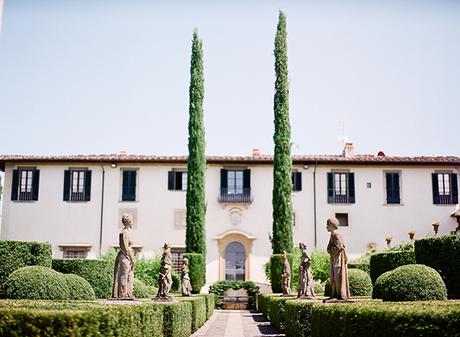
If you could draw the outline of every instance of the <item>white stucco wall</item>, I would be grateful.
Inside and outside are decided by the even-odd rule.
[[[395,245],[408,239],[407,232],[412,229],[416,231],[416,237],[431,235],[433,221],[441,221],[441,234],[453,230],[455,223],[449,216],[455,205],[432,205],[431,173],[442,170],[458,172],[458,167],[420,166],[331,166],[305,167],[296,164],[294,168],[302,172],[302,191],[293,192],[293,208],[296,214],[296,224],[294,230],[294,242],[305,241],[310,251],[314,248],[315,238],[314,204],[313,183],[316,170],[316,213],[317,249],[325,249],[329,238],[325,228],[325,219],[337,212],[348,213],[350,226],[342,229],[349,255],[353,256],[365,252],[368,242],[376,242],[379,247],[385,247],[385,236],[392,235]],[[88,244],[92,246],[88,258],[98,257],[101,213],[102,169],[100,165],[87,163],[39,163],[35,164],[7,163],[5,169],[3,211],[1,239],[18,240],[49,241],[52,245],[55,258],[63,257],[58,244]],[[232,166],[217,164],[208,164],[206,176],[206,190],[207,282],[211,283],[219,279],[219,252],[218,241],[214,238],[224,236],[227,232],[236,231],[253,238],[249,266],[251,279],[260,282],[265,282],[263,266],[271,254],[270,236],[272,225],[272,167],[268,165]],[[143,246],[143,254],[149,256],[160,252],[164,241],[176,246],[184,246],[186,229],[177,227],[174,220],[175,209],[185,209],[185,191],[168,191],[168,171],[174,168],[185,168],[185,164],[118,164],[115,168],[104,164],[105,176],[102,253],[117,242],[120,227],[120,209],[137,209],[137,221],[132,233],[134,244]],[[250,168],[253,202],[249,204],[225,204],[218,202],[220,183],[220,170],[224,168]],[[39,200],[34,202],[11,201],[11,185],[12,169],[19,166],[34,166],[40,169]],[[63,183],[64,171],[70,167],[86,167],[92,171],[91,202],[63,202]],[[348,170],[355,173],[356,204],[327,204],[327,173],[333,170]],[[384,171],[401,171],[401,205],[385,205],[385,199]],[[137,198],[136,202],[121,202],[121,172],[122,168],[134,168],[138,170]],[[242,214],[241,223],[233,225],[229,212],[235,208]],[[369,181],[373,187],[366,188]]]

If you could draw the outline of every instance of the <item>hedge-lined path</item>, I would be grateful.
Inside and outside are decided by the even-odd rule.
[[[278,333],[276,329],[270,324],[261,313],[244,310],[216,310],[210,320],[200,329],[191,336],[196,337],[260,337],[264,336],[271,337],[283,337],[286,335]]]

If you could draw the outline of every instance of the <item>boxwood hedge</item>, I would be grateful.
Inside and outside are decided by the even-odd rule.
[[[147,285],[142,281],[139,279],[135,278],[134,280],[133,289],[133,293],[135,298],[140,299],[144,299],[151,298],[157,294],[158,289],[153,286]]]
[[[89,282],[83,278],[77,275],[73,274],[61,274],[66,282],[69,289],[69,297],[66,299],[73,300],[95,300],[95,294],[93,289]]]
[[[373,298],[380,298],[386,301],[418,301],[441,300],[447,299],[447,290],[441,277],[437,271],[430,267],[423,265],[409,265],[401,266],[391,271],[382,274],[377,280],[374,286]]]
[[[19,241],[1,240],[0,245],[0,297],[2,292],[2,286],[9,275],[14,271],[25,266],[37,265],[47,267],[51,267],[52,253],[51,245],[49,243],[27,242]]]
[[[298,300],[294,300],[292,301],[286,301],[284,308],[285,311],[284,316],[290,318],[285,320],[284,324],[284,328],[286,336],[298,337],[303,336],[312,336],[311,326],[312,318],[311,319],[314,306],[320,305],[322,303],[318,300],[314,301]]]
[[[189,302],[192,304],[192,333],[196,331],[206,322],[207,318],[206,298],[203,296],[189,296],[187,297],[178,297],[179,300]]]
[[[460,236],[456,235],[446,235],[448,236],[443,236],[420,239],[415,241],[415,255],[417,263],[426,265],[431,267],[438,271],[443,279],[446,285],[449,298],[456,299],[460,299]]]
[[[215,294],[211,294],[202,295],[205,297],[206,301],[206,316],[208,320],[212,315],[214,313],[215,307],[215,298],[216,298]]]
[[[57,271],[64,273],[68,273],[75,274],[84,278],[91,284],[95,292],[96,298],[110,298],[112,293],[113,271],[114,265],[110,261],[82,259],[54,259],[52,262],[52,268]]]
[[[291,297],[273,296],[269,298],[268,302],[270,315],[270,320],[273,326],[280,332],[284,332],[285,326],[286,317],[285,312],[285,305],[289,300],[293,300],[296,298],[293,296]]]
[[[415,254],[413,250],[406,250],[402,251],[393,251],[378,253],[371,255],[370,260],[370,274],[372,282],[374,283],[380,275],[386,272],[394,269],[400,266],[410,264],[415,264]]]
[[[350,294],[352,297],[361,296],[371,296],[373,288],[371,280],[369,276],[365,271],[358,269],[349,269],[348,272],[349,276],[349,280]],[[325,287],[324,296],[331,296],[331,291],[330,280],[326,280]]]

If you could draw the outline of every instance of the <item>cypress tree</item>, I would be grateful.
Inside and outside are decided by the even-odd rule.
[[[188,174],[186,198],[186,253],[194,253],[205,254],[206,250],[205,243],[205,171],[206,167],[203,110],[204,86],[202,41],[199,38],[196,29],[193,34],[190,74],[191,75],[189,91],[189,118],[188,133],[189,131],[188,146],[189,154],[187,168]]]
[[[276,72],[274,103],[274,137],[273,190],[272,202],[273,206],[273,220],[272,249],[274,254],[279,254],[284,250],[291,253],[293,248],[292,229],[292,207],[291,203],[292,183],[291,179],[292,169],[292,163],[290,151],[291,144],[290,139],[289,104],[288,100],[289,96],[288,79],[287,45],[286,18],[285,14],[280,11],[275,40],[275,46],[274,50],[275,60],[275,74]]]

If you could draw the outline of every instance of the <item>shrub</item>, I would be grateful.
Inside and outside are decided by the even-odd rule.
[[[273,296],[278,296],[274,294],[260,294],[260,293],[256,295],[257,306],[257,310],[262,313],[265,317],[267,319],[269,319],[270,315],[269,310],[270,312],[269,298]]]
[[[134,297],[140,299],[151,298],[157,294],[158,289],[153,286],[147,285],[142,281],[136,278],[135,277],[133,287],[133,291]]]
[[[311,266],[314,279],[319,281],[324,282],[329,278],[329,262],[330,258],[328,252],[320,250],[314,250],[311,255]],[[300,260],[299,263],[300,265]]]
[[[426,238],[415,241],[415,254],[417,263],[426,265],[431,267],[438,271],[443,279],[446,285],[449,298],[460,298],[460,236],[454,235],[450,235],[448,236],[443,236]]]
[[[309,319],[300,318],[311,323],[311,334],[298,334],[294,335],[287,333],[286,336],[311,336],[315,337],[334,336],[348,337],[361,336],[386,337],[396,336],[413,337],[436,337],[441,336],[460,337],[460,305],[456,303],[443,302],[415,303],[385,303],[368,301],[341,305],[322,305],[314,306]],[[291,304],[286,305],[286,311]]]
[[[75,274],[84,278],[90,283],[94,290],[96,298],[110,298],[112,294],[113,274],[114,264],[109,261],[101,260],[77,259],[53,259],[52,264],[53,269],[60,272]]]
[[[218,281],[209,287],[209,293],[216,294],[215,304],[216,308],[223,308],[223,297],[226,290],[231,289],[235,290],[244,288],[247,292],[249,297],[249,308],[255,308],[255,298],[256,294],[260,291],[259,287],[252,281]]]
[[[63,275],[49,268],[40,266],[25,266],[12,272],[6,280],[4,287],[4,292],[7,298],[14,299],[36,299],[65,300],[70,299],[70,291],[66,280]]]
[[[204,255],[196,253],[185,253],[184,256],[188,258],[189,262],[189,275],[192,288],[192,293],[199,294],[201,290],[205,283],[205,259]]]
[[[202,295],[205,297],[206,301],[206,316],[208,320],[212,315],[215,309],[215,298],[216,298],[215,294],[211,294]]]
[[[348,264],[348,268],[351,269],[358,269],[363,271],[367,273],[368,274],[370,274],[370,265],[368,261],[368,263],[362,262],[349,262]]]
[[[402,265],[415,264],[415,255],[414,251],[407,250],[405,251],[392,251],[371,255],[370,260],[370,274],[373,284],[379,276],[385,272],[392,270]]]
[[[285,311],[285,304],[290,300],[292,300],[296,297],[286,297],[272,296],[268,297],[268,301],[270,317],[270,321],[275,328],[280,332],[284,332],[286,318]]]
[[[94,302],[41,302],[37,301],[25,303],[22,301],[17,305],[11,301],[0,301],[0,336],[32,336],[55,337],[80,336],[143,336],[147,334],[155,337],[172,336],[189,336],[191,330],[182,325],[184,321],[190,322],[191,311],[183,311],[184,316],[178,322],[170,321],[164,321],[163,316],[164,305],[154,303],[134,305],[105,305]],[[184,329],[185,333],[175,335],[171,334],[164,334],[164,327],[169,332]],[[170,306],[178,307],[183,305],[176,303]]]
[[[273,293],[281,293],[282,291],[281,283],[282,263],[281,258],[282,254],[273,254],[270,259],[270,272],[271,286]],[[294,267],[295,269],[293,262],[294,258],[293,254],[287,254],[289,263],[291,268],[291,289],[295,283],[293,275]]]
[[[447,299],[447,290],[441,277],[437,271],[430,267],[423,265],[415,265],[407,265],[399,267],[392,271],[386,273],[377,279],[373,296],[375,299],[378,295],[385,301],[418,301],[441,300]]]
[[[348,272],[349,277],[350,295],[353,296],[371,296],[373,289],[371,280],[368,274],[362,270],[356,269],[349,269]],[[331,296],[331,291],[330,280],[328,279],[325,284],[325,288],[324,295],[327,296]]]
[[[51,267],[52,251],[50,243],[27,242],[3,240],[0,243],[0,296],[2,291],[2,286],[9,275],[14,271],[24,266],[37,265],[47,267]]]
[[[177,303],[173,303],[163,304],[164,308],[164,325],[163,330],[164,336],[171,337],[189,337],[192,333],[192,303],[186,301],[182,301]]]
[[[198,330],[202,326],[203,326],[207,319],[206,298],[202,296],[192,296],[188,297],[179,297],[179,301],[186,301],[192,303],[192,333]]]
[[[284,312],[285,317],[290,317],[285,322],[284,328],[286,336],[290,337],[311,336],[312,334],[311,327],[312,317],[312,313],[315,306],[320,305],[321,301],[290,300],[292,301],[286,301],[284,306],[285,314]]]
[[[69,290],[69,295],[68,300],[95,300],[95,294],[93,289],[89,282],[83,278],[77,275],[71,274],[61,274],[67,283]]]

